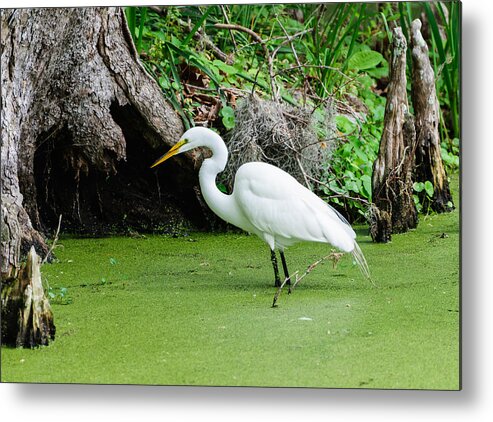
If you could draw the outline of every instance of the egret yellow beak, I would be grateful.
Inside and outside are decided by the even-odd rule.
[[[154,162],[151,166],[151,168],[153,168],[162,163],[173,156],[179,153],[180,151],[181,146],[188,142],[186,141],[188,140],[181,140],[175,144],[167,153]]]

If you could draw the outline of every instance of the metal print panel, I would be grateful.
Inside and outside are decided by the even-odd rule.
[[[460,110],[460,2],[325,3],[27,9],[1,10],[2,146],[1,381],[11,383],[51,383],[460,390],[459,167],[461,129]]]

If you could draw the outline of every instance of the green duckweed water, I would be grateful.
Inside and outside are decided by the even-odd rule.
[[[275,292],[268,248],[257,237],[238,234],[210,234],[196,233],[180,238],[149,236],[137,239],[120,237],[93,239],[62,238],[57,249],[58,263],[43,266],[43,278],[57,296],[52,305],[57,329],[56,340],[49,346],[33,350],[2,348],[2,382],[258,386],[328,387],[347,388],[459,389],[459,212],[422,217],[418,229],[395,237],[390,244],[373,244],[363,227],[358,228],[358,237],[378,288],[365,281],[349,257],[344,257],[334,270],[330,262],[319,266],[303,280],[291,295],[283,292],[275,309],[270,306]],[[290,270],[303,272],[309,264],[327,254],[328,247],[317,244],[300,244],[289,249],[286,254]],[[59,297],[60,288],[66,289],[64,298]]]

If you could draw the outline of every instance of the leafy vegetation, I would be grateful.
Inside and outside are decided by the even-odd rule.
[[[432,199],[434,191],[434,187],[432,182],[428,180],[424,182],[415,182],[413,185],[413,190],[417,193],[412,195],[418,212],[422,212],[424,208],[423,202],[425,201],[430,202]],[[421,201],[418,194],[424,191],[425,195]],[[428,210],[425,211],[428,212]]]
[[[353,3],[242,5],[126,8],[129,27],[145,66],[158,82],[167,98],[181,117],[186,128],[203,123],[224,132],[235,128],[236,100],[253,92],[262,97],[278,99],[293,105],[310,108],[320,122],[325,120],[329,102],[335,110],[335,122],[337,130],[335,136],[320,130],[320,142],[330,141],[333,151],[330,160],[324,164],[324,172],[313,187],[353,217],[364,216],[371,199],[371,183],[372,163],[376,157],[383,124],[389,68],[391,28],[399,24],[407,36],[412,19],[419,18],[424,21],[423,31],[429,45],[431,60],[435,69],[437,88],[441,109],[442,156],[449,171],[457,171],[459,163],[459,86],[460,76],[459,31],[460,3],[401,2],[397,3]]]

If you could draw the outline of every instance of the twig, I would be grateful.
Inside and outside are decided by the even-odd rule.
[[[281,285],[276,292],[276,294],[274,295],[272,307],[276,307],[277,306],[276,303],[281,292],[287,281],[292,279],[292,278],[294,275],[297,279],[298,273],[298,271],[296,271],[290,278],[286,277],[282,284]]]
[[[62,214],[60,214],[59,219],[58,225],[53,242],[48,252],[42,261],[41,264],[42,265],[46,262],[48,258],[52,253],[55,247],[58,240],[60,229],[61,228]]]
[[[276,304],[279,297],[283,288],[286,284],[288,280],[293,280],[293,275],[296,280],[293,285],[289,286],[288,294],[291,294],[294,289],[299,282],[305,277],[322,262],[330,258],[333,261],[334,267],[341,258],[343,254],[336,252],[333,249],[330,254],[309,265],[307,269],[303,275],[299,276],[298,275],[299,272],[297,270],[290,278],[286,278],[274,295],[272,307],[276,307]]]
[[[301,171],[304,179],[305,180],[305,184],[308,189],[310,189],[310,184],[309,182],[307,173],[305,171],[300,159],[299,160],[299,155],[296,155],[296,160]]]
[[[287,35],[284,37],[278,37],[274,39],[282,39],[283,41],[278,45],[274,51],[273,57],[274,56],[275,56],[282,46],[283,46],[288,43],[292,43],[292,40],[305,34],[312,31],[312,29],[307,29],[294,34],[290,36],[291,35]]]
[[[289,287],[288,294],[291,294],[294,289],[299,282],[307,275],[317,266],[322,262],[327,259],[332,258],[332,256],[334,252],[331,252],[330,254],[320,259],[309,266],[305,272],[301,277],[296,276],[296,280],[294,284]]]
[[[368,201],[362,198],[353,197],[349,195],[345,194],[341,194],[336,191],[329,185],[309,175],[307,175],[308,178],[316,183],[325,187],[331,191],[338,193],[335,195],[331,195],[328,197],[333,198],[339,197],[357,201],[362,203],[368,205],[372,204]]]
[[[302,65],[300,61],[295,47],[292,41],[292,37],[290,37],[288,33],[277,16],[276,15],[276,19],[281,28],[288,39],[293,55],[298,66],[301,67]],[[304,103],[306,103],[306,87],[309,87],[308,88],[312,94],[314,93],[312,88],[311,85],[306,83],[307,81],[307,74],[303,75],[304,79],[304,88],[305,86],[304,95]]]
[[[234,62],[231,57],[230,57],[215,45],[207,35],[203,31],[201,27],[194,35],[194,38],[204,43],[206,47],[208,47],[217,58],[230,65]],[[187,27],[190,32],[192,28]]]
[[[311,29],[305,30],[290,36],[287,33],[283,28],[287,38],[283,40],[274,50],[270,56],[268,63],[269,67],[269,74],[272,82],[275,80],[274,67],[273,63],[276,56],[279,51],[284,45],[288,43],[290,44],[295,57],[299,64],[299,60],[293,45],[292,42],[293,39],[299,36],[301,36],[311,31]],[[278,92],[276,91],[274,99],[278,101]],[[274,87],[276,85],[271,82]]]
[[[256,41],[260,44],[265,48],[265,42],[257,33],[250,29],[236,24],[229,24],[217,23],[213,25],[217,28],[222,29],[235,30],[247,33],[248,34]]]
[[[282,24],[277,15],[276,18],[276,19],[281,28],[286,36],[291,48],[293,55],[298,66],[301,66],[301,63],[298,57],[297,51],[296,50],[292,41],[293,37],[290,36]]]

